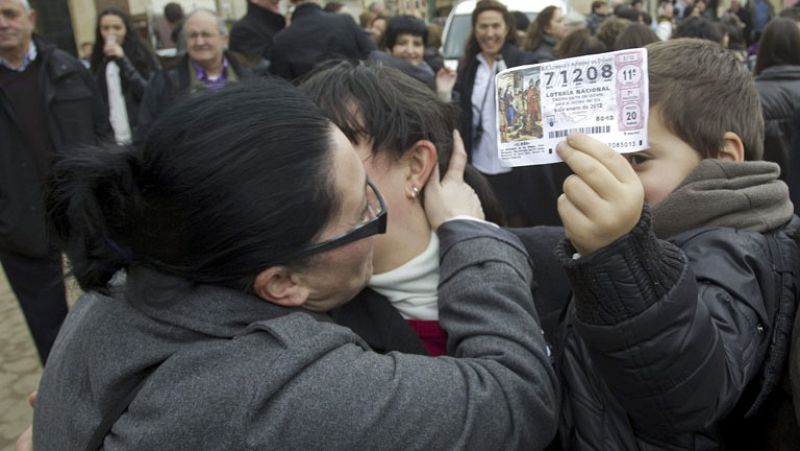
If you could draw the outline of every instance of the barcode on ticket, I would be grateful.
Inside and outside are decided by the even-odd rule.
[[[610,126],[606,125],[606,126],[578,127],[580,128],[567,129],[554,131],[550,131],[548,134],[548,138],[561,138],[566,136],[571,133],[597,134],[604,133],[608,133],[612,130]]]

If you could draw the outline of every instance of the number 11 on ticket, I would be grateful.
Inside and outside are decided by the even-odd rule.
[[[620,152],[636,152],[648,148],[647,131],[649,105],[647,59],[646,49],[632,49],[561,60],[505,70],[497,75],[495,82],[496,89],[498,153],[501,160],[506,166],[521,166],[554,163],[561,161],[555,151],[556,145],[573,132],[590,134]]]

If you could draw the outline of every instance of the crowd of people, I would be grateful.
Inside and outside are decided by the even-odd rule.
[[[800,11],[792,7],[777,14],[766,0],[751,0],[720,15],[717,5],[702,0],[662,2],[654,20],[637,0],[620,4],[595,1],[583,27],[565,23],[566,11],[550,5],[530,21],[495,0],[479,0],[471,17],[471,31],[457,70],[447,66],[438,52],[440,30],[411,15],[391,16],[376,2],[356,22],[339,3],[293,0],[291,15],[283,16],[278,0],[249,0],[247,14],[230,28],[214,11],[198,9],[174,19],[174,41],[186,50],[164,67],[120,9],[100,10],[88,67],[34,34],[36,13],[26,0],[0,0],[0,262],[25,315],[44,368],[35,403],[33,425],[18,441],[18,450],[41,449],[799,449],[800,438],[800,162]],[[510,67],[636,47],[647,48],[649,80],[649,149],[623,156],[589,135],[572,134],[557,146],[563,164],[508,168],[498,158],[495,74]],[[68,312],[64,293],[63,256],[84,293]],[[536,123],[538,95],[531,86],[520,109]]]

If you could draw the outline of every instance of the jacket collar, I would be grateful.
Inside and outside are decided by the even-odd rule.
[[[394,351],[410,354],[425,355],[429,354],[422,341],[387,298],[379,293],[369,288],[365,288],[351,301],[331,312],[331,316],[336,323],[350,329],[365,341],[373,350],[383,353]]]
[[[133,266],[128,270],[124,291],[126,300],[135,308],[155,320],[216,337],[233,337],[245,331],[246,327],[255,322],[273,319],[293,313],[307,311],[281,307],[256,297],[227,288],[196,283],[192,281],[139,266]],[[306,312],[316,317],[325,316]]]

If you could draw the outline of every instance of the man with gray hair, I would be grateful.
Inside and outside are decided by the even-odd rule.
[[[33,35],[36,15],[27,0],[0,0],[0,143],[0,263],[23,311],[42,363],[45,361],[67,312],[61,253],[47,238],[44,210],[43,186],[57,157],[69,153],[73,146],[83,144],[96,144],[99,140],[112,137],[107,111],[91,75],[78,60]]]
[[[199,91],[220,89],[228,84],[236,82],[251,75],[243,62],[233,54],[226,51],[228,44],[228,32],[225,22],[211,10],[198,9],[187,15],[182,29],[187,51],[174,68],[159,71],[154,74],[147,86],[139,113],[136,141],[142,140],[154,121],[168,108],[183,98]]]

